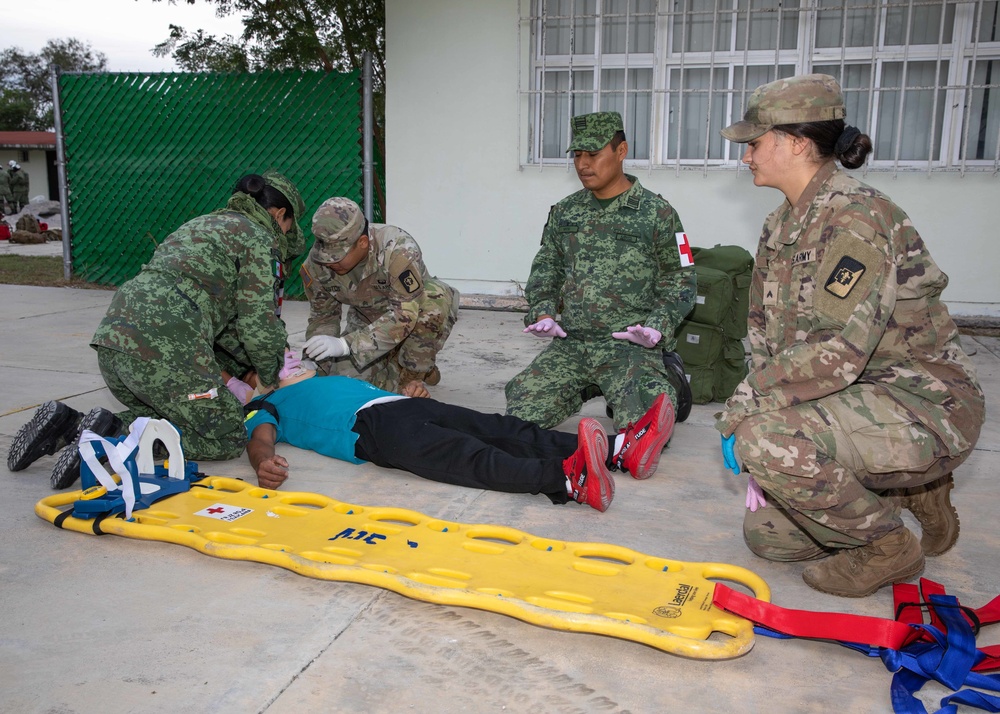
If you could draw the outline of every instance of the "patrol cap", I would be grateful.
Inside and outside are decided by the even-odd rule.
[[[304,217],[305,209],[304,201],[296,187],[288,178],[273,169],[269,169],[262,174],[265,182],[280,191],[288,200],[294,210],[296,222]]]
[[[722,136],[732,142],[745,143],[758,138],[776,126],[789,124],[843,119],[846,115],[843,93],[840,86],[834,77],[823,74],[811,74],[782,79],[758,87],[750,96],[743,120],[721,130]]]
[[[363,233],[366,223],[364,215],[357,203],[347,197],[332,197],[323,202],[312,217],[312,231],[316,239],[310,253],[310,258],[316,263],[337,263],[343,258]]]
[[[610,143],[616,132],[625,131],[621,115],[617,112],[597,112],[576,116],[571,119],[572,139],[568,151],[599,151]]]

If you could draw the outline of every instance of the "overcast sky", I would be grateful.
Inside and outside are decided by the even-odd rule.
[[[190,32],[203,28],[207,34],[240,36],[242,24],[236,15],[221,19],[214,16],[214,6],[199,0],[194,6],[180,0],[173,6],[166,0],[23,0],[19,3],[11,2],[3,14],[0,48],[18,47],[27,52],[38,52],[49,39],[76,38],[89,43],[93,49],[107,55],[109,71],[175,71],[177,67],[171,58],[155,58],[151,52],[153,47],[169,37],[169,24],[180,25]]]

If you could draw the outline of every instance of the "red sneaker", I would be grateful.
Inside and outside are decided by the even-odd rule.
[[[592,418],[582,418],[578,427],[578,449],[563,462],[564,472],[571,485],[573,499],[580,503],[584,503],[602,512],[606,511],[613,499],[615,487],[614,479],[605,463],[608,451],[607,436],[598,421]]]
[[[647,479],[656,471],[662,450],[672,435],[675,423],[675,415],[673,406],[667,394],[660,394],[636,425],[630,424],[623,432],[625,437],[621,447],[612,459],[616,468],[629,472],[636,479]]]

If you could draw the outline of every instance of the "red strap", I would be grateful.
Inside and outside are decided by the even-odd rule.
[[[908,605],[920,602],[920,594],[916,585],[907,583],[898,583],[893,585],[894,607],[894,612],[897,616],[898,621],[903,623],[916,625],[923,624],[923,611],[918,607],[905,607]]]
[[[866,616],[834,613],[824,613],[783,608],[735,591],[721,583],[716,582],[713,603],[720,608],[781,633],[797,637],[833,640],[871,645],[898,650],[919,637],[920,631],[903,622]]]
[[[1000,645],[993,645],[985,647],[979,648],[980,652],[986,655],[984,659],[972,667],[973,671],[981,672],[986,671],[990,671],[1000,669]]]

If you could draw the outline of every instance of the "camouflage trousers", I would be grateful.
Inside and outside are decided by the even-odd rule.
[[[117,416],[127,425],[140,416],[169,420],[180,431],[183,451],[186,459],[227,460],[240,456],[248,440],[243,423],[243,407],[224,385],[220,375],[221,370],[212,357],[196,352],[186,363],[168,364],[140,360],[115,350],[98,347],[98,362],[103,377],[110,391],[128,409]],[[188,395],[206,393],[214,387],[218,393],[215,398],[189,399]]]
[[[401,386],[399,380],[403,369],[416,373],[428,373],[436,364],[437,355],[443,347],[458,319],[459,295],[455,289],[434,278],[427,278],[424,283],[424,293],[420,303],[419,315],[411,331],[394,347],[379,357],[365,363],[360,367],[349,357],[325,360],[318,366],[321,374],[348,376],[366,381],[383,390],[397,392]],[[348,306],[346,318],[346,334],[367,328],[370,323],[362,313]]]
[[[667,393],[673,404],[677,404],[677,397],[663,363],[662,350],[645,348],[630,342],[611,339],[593,343],[569,337],[555,339],[522,371],[507,383],[505,390],[507,405],[506,412],[544,428],[552,428],[579,411],[583,403],[582,390],[598,387],[614,413],[615,429],[621,430],[640,419],[660,394]]]
[[[862,546],[901,526],[898,499],[880,495],[889,489],[915,487],[943,478],[965,460],[972,448],[955,456],[929,428],[907,416],[905,408],[887,395],[877,393],[873,385],[854,385],[840,392],[811,402],[746,418],[735,431],[738,452],[742,463],[766,493],[768,505],[753,512],[745,511],[744,538],[751,551],[769,560],[788,561],[822,558],[836,549]],[[975,444],[979,426],[971,436],[970,443]]]

